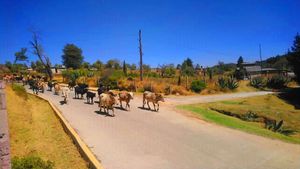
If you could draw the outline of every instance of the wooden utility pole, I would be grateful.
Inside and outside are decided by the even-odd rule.
[[[141,34],[141,30],[139,30],[139,46],[140,60],[140,80],[143,81],[143,68],[142,55],[143,57],[142,48],[142,43]]]
[[[260,59],[261,73],[262,75],[262,59],[261,48],[261,44],[259,44],[259,51]]]

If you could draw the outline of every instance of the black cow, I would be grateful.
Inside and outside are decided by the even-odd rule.
[[[55,83],[52,81],[48,81],[47,86],[48,84],[48,91],[52,91],[53,86],[54,88]]]
[[[90,91],[87,91],[87,96],[86,94],[87,99],[87,103],[91,104],[95,104],[94,103],[93,99],[96,95],[97,94]]]
[[[81,95],[81,99],[82,99],[84,94],[88,92],[88,85],[86,84],[77,84],[79,85],[75,86],[75,99],[79,98],[79,93]]]
[[[38,81],[36,80],[32,80],[30,85],[33,92],[33,93],[38,95],[39,89],[38,85]]]
[[[34,79],[29,79],[28,81],[29,89],[32,89],[33,86],[35,81]]]
[[[97,90],[98,95],[100,96],[100,94],[105,93],[107,90],[108,89],[104,86],[102,85],[101,84]]]
[[[15,76],[15,81],[20,82],[23,80],[23,76]]]
[[[74,88],[76,86],[76,82],[74,81],[70,81],[68,84],[68,86],[70,90]]]

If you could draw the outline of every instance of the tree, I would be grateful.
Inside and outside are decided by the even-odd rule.
[[[242,65],[244,61],[243,62],[243,57],[241,55],[238,59],[237,63],[237,67],[241,68],[243,65]]]
[[[174,77],[176,73],[176,70],[173,64],[168,64],[170,65],[164,65],[160,66],[161,70],[161,76],[164,77]]]
[[[45,67],[41,61],[39,60],[37,60],[35,64],[36,66],[36,70],[35,68],[36,71],[41,73],[45,73]]]
[[[89,62],[83,62],[82,65],[82,67],[86,69],[90,69],[91,66]]]
[[[130,69],[131,70],[136,70],[137,67],[136,64],[131,64]]]
[[[206,70],[209,76],[209,79],[212,80],[213,74],[213,73],[212,69],[208,67],[207,69],[206,67]]]
[[[291,52],[288,53],[288,60],[289,62],[292,66],[294,73],[295,73],[297,82],[300,83],[300,36],[297,32],[297,36],[296,34],[293,44],[293,46],[291,48]]]
[[[142,68],[143,66],[142,70],[143,68],[143,72],[148,73],[152,70],[151,69],[150,65],[144,64],[143,64]]]
[[[21,48],[21,50],[15,53],[15,59],[14,63],[15,65],[17,61],[25,61],[29,58],[26,56],[27,48]]]
[[[198,64],[197,65],[196,63],[195,70],[201,70],[202,67]]]
[[[35,62],[33,60],[31,63],[31,68],[34,70],[36,70],[37,67]]]
[[[108,60],[105,66],[107,68],[112,69],[112,68],[117,70],[121,68],[119,60],[115,59],[112,59]]]
[[[99,71],[100,69],[101,71],[103,67],[103,63],[99,60],[98,60],[94,63],[93,63],[92,67],[97,69]]]
[[[82,54],[82,50],[80,48],[73,44],[66,44],[63,50],[63,53],[62,57],[63,63],[66,67],[67,68],[71,68],[76,69],[80,68],[82,63],[83,63],[83,58],[84,58]]]
[[[125,59],[123,62],[123,72],[126,77],[127,75],[127,66],[125,62]]]
[[[30,43],[33,49],[33,53],[38,56],[38,57],[40,61],[44,67],[46,72],[50,79],[51,81],[53,78],[53,74],[52,74],[50,58],[45,54],[42,46],[39,39],[38,33],[35,31],[31,31],[33,36],[32,37],[32,41],[30,41]]]
[[[187,76],[193,76],[195,72],[195,69],[194,69],[192,60],[190,58],[186,58],[188,59],[184,60],[181,66],[181,74]]]
[[[10,70],[12,70],[13,65],[12,64],[10,61],[6,61],[5,64],[6,67]]]
[[[244,78],[246,75],[246,71],[244,67],[243,66],[243,59],[241,55],[238,59],[237,63],[237,67],[234,73],[235,78],[239,79],[240,80],[244,79]]]

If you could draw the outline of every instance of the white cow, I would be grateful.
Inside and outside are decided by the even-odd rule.
[[[99,103],[100,113],[103,107],[105,113],[105,110],[108,115],[109,113],[109,109],[112,110],[112,116],[114,116],[114,104],[116,104],[116,100],[113,94],[109,93],[102,93],[101,95],[100,93],[99,99]]]
[[[64,99],[64,103],[67,104],[70,96],[70,89],[67,87],[62,87],[61,91],[62,89],[62,96]]]

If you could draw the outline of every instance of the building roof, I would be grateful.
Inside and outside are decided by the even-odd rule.
[[[279,69],[271,68],[262,68],[262,71],[274,71]]]
[[[255,72],[263,70],[261,68],[261,66],[256,65],[254,66],[244,66],[244,68],[245,68],[247,72]]]

